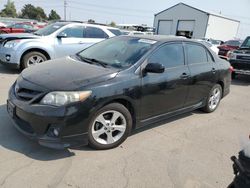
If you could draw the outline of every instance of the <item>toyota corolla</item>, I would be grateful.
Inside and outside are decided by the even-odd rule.
[[[109,149],[120,145],[130,134],[133,130],[176,115],[199,109],[209,113],[215,111],[223,97],[229,94],[231,78],[231,69],[229,63],[221,59],[208,48],[199,42],[183,38],[156,36],[118,36],[96,44],[72,56],[49,61],[39,65],[33,66],[23,71],[9,91],[9,97],[7,103],[7,109],[17,129],[26,135],[38,141],[41,145],[53,148],[75,147],[88,144],[95,149]]]

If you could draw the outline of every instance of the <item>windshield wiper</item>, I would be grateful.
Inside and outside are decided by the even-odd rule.
[[[77,55],[81,60],[91,64],[96,63],[100,65],[105,68],[106,68],[108,64],[99,60],[93,58],[89,58],[81,56],[82,55]]]

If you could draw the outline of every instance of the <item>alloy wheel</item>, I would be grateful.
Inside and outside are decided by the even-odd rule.
[[[94,121],[91,131],[92,136],[97,143],[105,145],[112,144],[120,140],[124,134],[126,130],[127,124],[126,120],[123,114],[117,111],[113,110],[109,111],[104,112],[97,116],[97,117]]]
[[[215,88],[210,96],[209,101],[209,108],[212,110],[216,109],[216,108],[218,105],[220,101],[221,97],[221,92],[219,88]]]
[[[42,59],[44,58],[38,55],[33,55],[35,56],[31,56],[27,61],[27,63],[28,67],[34,65],[41,63],[45,61],[46,60]]]

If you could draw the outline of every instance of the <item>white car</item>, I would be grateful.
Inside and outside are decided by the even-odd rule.
[[[219,50],[217,45],[213,45],[213,44],[207,41],[198,39],[196,40],[204,44],[205,45],[206,45],[213,51],[218,55],[219,51]]]
[[[44,62],[44,61],[61,57],[75,54],[80,51],[90,46],[107,38],[113,37],[120,34],[119,29],[100,25],[90,24],[75,22],[56,22],[41,29],[32,34],[4,34],[0,35],[0,63],[11,67],[23,69],[36,64]]]

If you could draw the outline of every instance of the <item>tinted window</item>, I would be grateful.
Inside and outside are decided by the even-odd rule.
[[[85,31],[85,37],[88,38],[108,38],[108,35],[102,30],[98,28],[92,27],[87,27]]]
[[[168,44],[155,51],[153,54],[149,59],[149,62],[154,63],[158,63],[162,64],[167,68],[175,67],[179,66],[184,65],[184,57],[182,44]]]
[[[225,45],[236,46],[240,46],[240,41],[229,41],[225,42]]]
[[[70,38],[83,38],[83,27],[81,26],[74,26],[76,27],[71,27],[66,29],[59,33],[61,34],[58,35],[65,35]]]
[[[208,62],[206,49],[203,47],[199,45],[191,44],[186,44],[186,47],[185,47],[187,55],[187,59],[189,64],[194,64]]]

